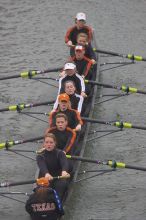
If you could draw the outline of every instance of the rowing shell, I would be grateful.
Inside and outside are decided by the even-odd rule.
[[[89,121],[82,126],[82,130],[80,134],[79,135],[78,139],[76,142],[77,150],[75,154],[82,157],[84,154],[85,149],[88,137],[88,135],[91,123]],[[73,191],[73,187],[74,183],[77,179],[79,170],[80,168],[81,162],[77,161],[75,161],[73,167],[73,177],[71,178],[66,191],[64,195],[63,202],[63,206],[65,210],[66,208],[70,198]],[[92,118],[94,108],[95,100],[97,94],[98,88],[98,86],[93,86],[90,92],[90,93],[86,99],[86,100],[83,107],[85,110],[82,116],[84,116]],[[92,74],[92,80],[96,81],[97,80],[99,79],[99,71],[100,65],[99,60],[99,56],[100,55],[96,54],[97,64],[95,65],[94,66]],[[92,45],[97,48],[96,42],[94,34],[93,33],[93,38]],[[36,180],[39,176],[39,170],[38,168],[35,175],[35,178]],[[63,217],[59,218],[62,219],[62,218]]]

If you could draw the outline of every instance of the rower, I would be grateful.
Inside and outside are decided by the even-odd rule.
[[[69,97],[70,98],[71,108],[76,110],[80,113],[81,113],[83,102],[84,100],[82,96],[76,93],[76,89],[75,84],[73,81],[66,81],[64,84],[64,88],[65,92]],[[53,110],[56,110],[58,106],[58,96],[54,105]]]
[[[81,12],[77,13],[75,20],[75,25],[69,28],[66,33],[65,38],[65,44],[66,42],[67,46],[72,47],[72,46],[77,44],[77,35],[80,33],[85,33],[89,36],[88,37],[90,43],[92,39],[92,28],[86,25],[86,14]]]
[[[67,115],[68,121],[68,127],[69,127],[73,129],[75,129],[75,131],[80,131],[81,129],[81,127],[83,123],[81,119],[80,114],[75,110],[70,108],[70,100],[69,96],[65,93],[58,95],[58,102],[59,104],[57,110],[51,112],[49,118],[49,123],[50,127],[54,127],[56,125],[55,116],[59,113],[65,113],[63,114]]]
[[[37,159],[37,163],[40,170],[39,177],[43,177],[47,178],[48,181],[50,181],[50,187],[51,187],[56,190],[61,200],[63,199],[64,192],[66,191],[68,183],[67,177],[70,177],[69,170],[69,166],[68,161],[63,151],[56,148],[56,143],[57,145],[56,139],[54,134],[50,133],[49,133],[44,137],[43,147],[39,152],[36,159]],[[57,179],[53,180],[54,175],[55,176],[61,176],[65,178],[63,179]]]
[[[92,70],[93,64],[92,60],[86,57],[85,54],[85,47],[81,45],[76,45],[75,48],[75,56],[70,58],[70,60],[74,62],[76,65],[77,70],[78,74],[82,76],[83,78],[88,79],[92,79],[92,72],[93,72]]]
[[[30,215],[32,220],[46,220],[50,219],[52,220],[56,220],[63,215],[64,215],[64,211],[60,200],[57,192],[49,186],[49,182],[47,178],[41,177],[43,178],[38,179],[37,181],[37,185],[33,192],[30,196],[26,202],[25,208],[26,210]]]
[[[76,93],[84,97],[86,97],[85,90],[85,84],[83,78],[77,73],[76,66],[73,61],[71,61],[67,62],[64,66],[64,68],[61,74],[61,78],[59,80],[59,87],[58,94],[65,92],[64,83],[67,81],[73,81],[75,85],[76,89]]]
[[[91,59],[93,64],[97,63],[96,62],[96,59],[95,52],[94,52],[90,42],[88,42],[88,35],[85,33],[79,33],[77,36],[77,45],[81,45],[85,47],[85,54],[84,54],[87,58]],[[74,57],[75,55],[75,47],[72,47],[71,50],[71,57]]]
[[[47,135],[47,133],[53,133],[55,135],[57,142],[57,143],[56,147],[62,150],[66,153],[71,154],[74,152],[74,145],[76,138],[76,132],[72,129],[68,127],[68,119],[66,115],[62,113],[58,113],[55,118],[56,120],[56,126],[51,128],[49,128],[45,131],[45,135]]]

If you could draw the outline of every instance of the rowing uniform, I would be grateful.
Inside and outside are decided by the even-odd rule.
[[[74,62],[76,65],[77,71],[79,75],[83,76],[87,79],[93,78],[92,77],[92,67],[93,65],[92,60],[91,60],[85,56],[84,55],[83,59],[80,60],[76,59],[75,55],[74,57],[72,57],[71,56],[70,61],[74,61]]]
[[[80,114],[75,110],[70,108],[66,109],[68,110],[62,111],[59,109],[56,110],[52,112],[51,113],[49,117],[49,123],[50,127],[54,127],[56,124],[55,116],[59,113],[63,113],[63,114],[67,115],[68,121],[68,127],[72,128],[70,129],[75,129],[78,124],[81,124],[82,126],[83,123],[81,119]]]
[[[54,149],[53,151],[49,151],[45,150],[38,154],[36,160],[37,158],[37,163],[40,170],[39,177],[43,177],[48,173],[52,176],[60,176],[62,171],[64,171],[68,172],[69,170],[69,164],[66,157],[64,152],[58,149]],[[57,179],[50,182],[50,187],[51,187],[56,190],[59,195],[60,199],[61,197],[61,200],[67,187],[68,181],[67,179]]]
[[[65,37],[65,43],[66,43],[71,40],[73,45],[76,45],[77,43],[77,35],[80,33],[86,33],[88,35],[88,39],[90,43],[92,39],[92,28],[86,25],[83,26],[85,27],[78,29],[76,25],[75,25],[73,26],[67,30]]]
[[[40,198],[40,194],[36,192],[39,187],[37,187],[34,192],[35,193],[31,194],[29,198],[26,202],[25,208],[26,210],[30,215],[32,220],[56,220],[65,213],[62,207],[61,202],[57,193],[54,189],[50,188],[46,188],[43,190],[45,190],[42,196]]]
[[[73,150],[73,148],[76,138],[76,132],[72,129],[68,127],[63,131],[58,130],[57,127],[53,127],[51,128],[46,132],[51,133],[53,133],[55,136],[57,141],[57,145],[56,147],[64,151],[69,154],[72,154]]]
[[[80,114],[81,112],[84,99],[82,96],[76,93],[75,93],[71,95],[69,95],[71,106],[71,108],[77,110]],[[54,104],[53,110],[56,110],[58,107],[58,96]]]
[[[67,81],[73,81],[75,85],[77,94],[81,94],[81,92],[85,92],[85,84],[83,79],[79,74],[75,73],[74,75],[70,76],[65,74],[64,76],[59,79],[59,87],[58,94],[63,93],[65,92],[64,87],[64,83]]]

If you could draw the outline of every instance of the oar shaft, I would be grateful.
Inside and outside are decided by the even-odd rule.
[[[0,187],[6,187],[15,186],[22,185],[33,184],[37,182],[38,181],[34,179],[32,180],[25,181],[11,182],[2,182],[0,183]],[[57,176],[53,177],[52,181],[53,180],[58,179],[66,179],[70,178],[70,175],[66,175],[68,176]]]
[[[81,117],[81,119],[87,122],[95,123],[104,124],[108,124],[108,122],[95,119],[85,117]]]
[[[26,108],[38,107],[39,106],[52,104],[56,101],[55,100],[51,100],[51,101],[42,102],[38,103],[22,103],[24,104],[21,103],[16,105],[12,105],[8,107],[0,109],[0,112],[9,111],[17,111],[22,110]]]
[[[115,89],[120,90],[124,92],[127,92],[128,95],[129,92],[132,93],[146,94],[146,91],[140,90],[139,90],[136,88],[131,87],[123,85],[121,86],[112,85],[103,83],[96,81],[89,80],[85,80],[85,83],[94,85],[103,86],[103,87]]]
[[[97,160],[92,159],[83,157],[76,156],[66,155],[67,158],[72,160],[76,160],[84,162],[88,162],[91,163],[89,162],[99,164],[99,161]]]
[[[117,162],[113,160],[102,161],[88,158],[84,157],[77,156],[67,155],[66,156],[67,158],[73,160],[77,160],[79,161],[93,163],[98,164],[107,165],[113,168],[124,168],[138,170],[142,171],[146,171],[146,168],[145,167],[141,167],[130,165],[128,165],[122,162]]]
[[[33,138],[22,140],[16,140],[15,142],[15,140],[3,142],[4,143],[0,143],[0,149],[12,147],[14,145],[23,144],[24,143],[31,142],[43,139],[44,137],[45,136],[41,136]]]
[[[22,72],[21,74],[10,76],[4,76],[0,77],[0,81],[3,80],[18,78],[22,77],[23,78],[31,78],[37,75],[51,72],[56,72],[61,70],[63,68],[61,67],[57,67],[55,68],[51,68],[41,71],[34,70],[30,71]]]
[[[132,54],[124,54],[118,53],[111,51],[107,51],[94,48],[94,51],[99,53],[115,56],[117,56],[130,59],[132,60],[141,61],[146,61],[146,58],[142,57],[143,56],[139,56]]]

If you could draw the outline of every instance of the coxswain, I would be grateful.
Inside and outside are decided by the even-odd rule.
[[[81,129],[81,127],[83,123],[81,119],[80,115],[76,110],[72,109],[71,110],[70,104],[70,100],[69,96],[65,93],[63,93],[58,96],[58,104],[59,102],[58,108],[54,111],[51,112],[49,116],[49,123],[50,127],[54,127],[56,124],[55,117],[58,113],[62,113],[66,115],[67,115],[68,121],[68,127],[69,127],[75,130],[76,131],[80,131]]]
[[[84,97],[86,97],[85,88],[85,83],[83,78],[77,73],[76,66],[73,61],[68,61],[70,62],[67,62],[64,66],[63,70],[61,74],[62,77],[59,80],[59,87],[58,94],[65,92],[65,89],[64,85],[66,81],[73,81],[75,85],[76,89],[76,93]]]
[[[72,46],[77,44],[77,35],[80,33],[86,33],[88,35],[88,39],[90,43],[92,39],[92,32],[93,32],[91,27],[87,26],[86,23],[86,14],[82,12],[80,12],[78,13],[77,14],[75,18],[75,25],[69,28],[66,33],[65,38],[65,44],[66,42],[67,46],[72,47]]]
[[[64,88],[65,92],[69,97],[70,98],[71,108],[77,110],[80,114],[82,110],[82,107],[84,99],[82,96],[76,93],[76,89],[75,84],[74,82],[70,80],[71,81],[66,81],[64,84]],[[53,110],[54,109],[55,111],[58,107],[58,95],[56,101],[54,104]]]
[[[62,113],[58,113],[55,118],[56,120],[56,126],[54,127],[49,128],[45,131],[45,135],[47,135],[49,133],[53,133],[55,135],[57,142],[57,143],[56,147],[64,151],[65,153],[72,154],[74,153],[74,146],[76,139],[76,132],[72,129],[68,127],[68,119],[66,115]]]
[[[87,58],[91,59],[93,64],[97,63],[96,62],[96,58],[95,51],[94,53],[92,46],[91,47],[91,43],[88,42],[88,35],[85,33],[79,33],[77,37],[77,45],[81,45],[85,47],[85,54],[84,54]],[[75,47],[72,47],[71,50],[71,57],[75,56]]]
[[[32,220],[56,220],[63,215],[64,215],[64,212],[61,201],[57,192],[57,191],[49,186],[49,182],[47,178],[42,177],[42,178],[37,179],[37,183],[33,193],[31,194],[26,202],[25,208],[26,210],[30,215]]]
[[[39,176],[39,178],[43,177],[47,178],[50,183],[50,187],[54,189],[55,189],[58,194],[60,199],[62,200],[63,198],[64,192],[66,191],[68,183],[68,181],[67,177],[70,177],[69,170],[69,164],[65,154],[62,150],[56,148],[56,144],[57,144],[55,135],[51,133],[48,133],[45,137],[44,139],[43,146],[38,153],[36,160],[37,158],[37,163],[40,171]],[[58,179],[52,180],[54,179],[52,178],[57,176],[61,176],[64,178],[62,179]]]

